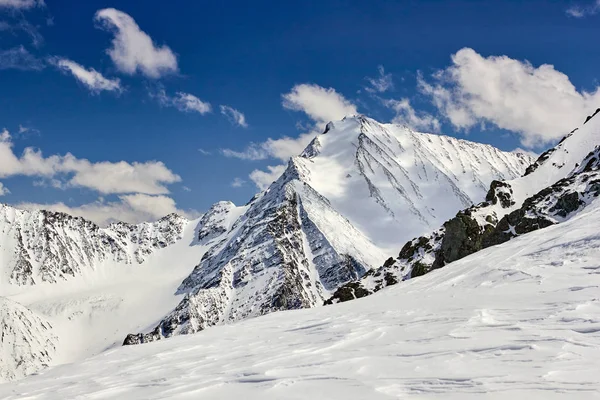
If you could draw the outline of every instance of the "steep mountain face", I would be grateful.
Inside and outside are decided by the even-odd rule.
[[[340,286],[356,280],[383,261],[389,246],[439,223],[461,208],[484,198],[486,186],[494,179],[513,178],[522,174],[532,160],[526,155],[501,152],[491,147],[441,136],[416,133],[402,127],[380,124],[368,118],[358,116],[328,124],[325,133],[316,137],[300,156],[292,158],[285,173],[264,192],[256,196],[219,242],[206,253],[191,275],[184,280],[177,293],[186,295],[181,303],[150,332],[128,335],[124,344],[138,344],[176,335],[194,333],[207,327],[281,310],[304,308],[320,305]]]
[[[41,316],[21,305],[4,297],[0,297],[0,383],[19,378],[36,372],[48,366],[53,357],[58,339],[54,333],[51,324]]]
[[[129,264],[142,264],[155,250],[167,247],[181,238],[181,233],[188,220],[174,214],[165,217],[153,223],[145,223],[133,225],[123,223],[111,224],[108,228],[102,229],[95,224],[82,218],[74,217],[61,213],[46,211],[27,211],[0,204],[0,284],[33,285],[45,282],[54,283],[100,267],[107,262]]]
[[[510,181],[493,181],[484,202],[461,211],[454,217],[444,223],[441,228],[427,235],[408,241],[401,250],[397,259],[390,258],[379,268],[368,273],[358,281],[352,282],[338,289],[326,304],[363,297],[400,281],[423,275],[485,248],[503,243],[517,236],[563,222],[573,217],[600,195],[600,149],[598,135],[600,131],[600,119],[587,117],[584,126],[569,133],[558,145],[544,153],[528,168],[524,176]]]
[[[403,126],[383,124],[362,116],[358,116],[329,124],[325,134],[318,136],[296,160],[304,172],[302,180],[327,199],[332,206],[383,250],[394,251],[398,244],[410,239],[418,232],[425,233],[435,228],[459,210],[478,203],[484,198],[491,181],[512,179],[522,175],[524,171],[533,161],[529,155],[502,152],[492,146],[475,143],[440,135],[417,133]]]

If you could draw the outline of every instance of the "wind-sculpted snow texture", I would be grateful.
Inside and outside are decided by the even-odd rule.
[[[570,133],[555,147],[542,154],[537,161],[528,168],[525,176],[509,181],[493,181],[484,202],[459,212],[455,217],[445,222],[441,228],[427,235],[408,241],[401,250],[397,259],[390,258],[383,266],[369,272],[358,281],[352,282],[337,290],[327,304],[366,296],[383,288],[407,279],[419,276],[485,248],[505,242],[517,236],[563,222],[577,214],[600,194],[600,145],[600,119],[588,117],[583,127]]]
[[[48,366],[52,359],[58,339],[50,323],[41,316],[21,305],[4,297],[0,297],[0,382],[21,378]]]
[[[328,124],[325,134],[317,136],[300,156],[293,158],[284,174],[263,193],[256,196],[220,243],[209,250],[190,276],[180,286],[178,293],[186,295],[181,303],[150,332],[128,335],[124,344],[137,344],[175,335],[194,333],[212,325],[227,323],[276,311],[313,307],[322,304],[338,287],[363,276],[365,272],[381,264],[390,245],[441,222],[461,208],[483,198],[486,187],[492,180],[519,176],[531,161],[526,155],[505,153],[491,147],[442,136],[417,133],[403,127],[381,124],[360,115]]]
[[[367,298],[326,307],[277,313],[224,326],[211,327],[200,333],[143,345],[116,348],[83,362],[56,367],[19,381],[0,386],[0,398],[9,399],[178,399],[191,398],[226,399],[388,399],[392,398],[461,400],[500,399],[552,400],[557,399],[598,399],[600,395],[600,301],[597,294],[600,283],[600,208],[597,199],[568,221],[481,251],[426,275],[389,288]]]
[[[96,268],[105,263],[141,264],[153,252],[174,243],[181,238],[182,229],[189,221],[174,214],[165,217],[156,222],[133,225],[122,223],[115,223],[104,229],[87,220],[62,213],[43,211],[27,211],[0,204],[0,284],[34,285],[44,282],[52,283],[70,278]]]

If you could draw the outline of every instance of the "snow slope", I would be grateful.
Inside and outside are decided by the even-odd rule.
[[[388,288],[366,298],[326,307],[277,313],[224,326],[212,327],[195,335],[178,337],[154,343],[114,349],[83,362],[57,367],[19,381],[0,386],[0,398],[12,399],[117,398],[137,399],[198,398],[293,399],[316,398],[345,399],[380,399],[397,398],[420,399],[600,399],[600,300],[598,295],[600,286],[600,201],[595,201],[569,221],[519,237],[501,245],[488,248],[426,275]]]

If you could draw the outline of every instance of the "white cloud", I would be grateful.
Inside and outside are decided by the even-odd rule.
[[[384,100],[384,104],[389,108],[395,111],[396,114],[392,121],[392,123],[405,125],[417,131],[432,132],[436,133],[440,131],[440,123],[438,119],[428,113],[422,112],[418,112],[413,108],[408,99],[404,98],[403,99],[397,100],[390,99],[388,100]]]
[[[232,124],[240,126],[246,128],[248,127],[244,114],[237,110],[229,106],[221,105],[220,107],[221,113],[229,119]]]
[[[7,50],[0,50],[0,70],[8,69],[29,70],[39,71],[45,67],[43,61],[33,55],[21,45]]]
[[[121,221],[131,223],[137,223],[156,220],[171,213],[175,213],[191,219],[196,217],[200,214],[193,210],[184,211],[177,208],[174,200],[170,197],[161,195],[157,196],[152,196],[143,194],[119,195],[118,200],[107,202],[101,198],[94,202],[78,206],[70,206],[61,202],[52,204],[26,203],[17,204],[16,207],[26,209],[44,209],[54,211],[67,213],[74,216],[79,216],[92,221],[101,226],[105,226],[112,222]]]
[[[263,148],[264,144],[251,143],[245,150],[241,151],[236,151],[229,149],[221,149],[220,151],[225,157],[242,159],[243,160],[252,160],[250,161],[263,160],[268,158],[271,156],[266,148]]]
[[[380,65],[378,68],[378,76],[374,78],[368,77],[366,78],[370,86],[365,87],[365,91],[366,90],[371,93],[381,93],[385,92],[394,88],[392,77],[391,73],[386,74],[384,67]]]
[[[8,8],[19,9],[21,10],[44,6],[45,4],[43,0],[0,0],[0,8]]]
[[[525,61],[520,61],[504,56],[496,56],[484,57],[469,48],[464,48],[452,56],[452,65],[434,75],[435,83],[429,83],[419,76],[419,88],[421,92],[431,97],[433,103],[444,117],[458,129],[468,130],[475,126],[489,123],[503,129],[518,133],[524,146],[544,145],[561,137],[582,123],[583,118],[598,107],[600,103],[600,93],[597,88],[592,92],[578,91],[570,81],[568,76],[547,64],[536,67]]]
[[[10,194],[10,191],[6,188],[2,182],[0,182],[0,196],[4,196],[5,195]]]
[[[582,18],[586,16],[591,15],[597,14],[600,10],[600,0],[594,0],[589,6],[574,5],[570,7],[566,10],[567,15],[577,18]]]
[[[88,89],[93,93],[98,93],[102,91],[109,91],[120,92],[123,90],[119,79],[108,79],[94,69],[93,68],[87,69],[81,65],[73,61],[63,58],[51,58],[50,62],[61,70],[71,74]]]
[[[231,183],[231,187],[237,188],[241,187],[245,185],[246,181],[238,177],[236,177]]]
[[[164,89],[160,89],[155,93],[150,93],[150,96],[156,98],[162,106],[173,107],[182,112],[196,112],[203,115],[212,111],[211,103],[204,102],[197,97],[191,94],[182,92],[177,92],[175,96],[169,96]]]
[[[287,109],[304,112],[309,118],[318,123],[326,123],[333,120],[338,120],[348,115],[357,114],[356,106],[346,99],[332,88],[324,88],[315,84],[300,84],[293,87],[289,93],[282,95],[283,99],[283,107]]]
[[[18,175],[33,176],[48,179],[57,179],[60,185],[52,184],[56,186],[89,188],[104,194],[117,193],[131,193],[162,194],[169,193],[166,185],[181,181],[180,177],[175,174],[160,161],[137,162],[129,163],[124,161],[116,162],[99,162],[93,163],[86,159],[79,159],[69,153],[63,156],[55,155],[44,157],[40,151],[29,147],[19,156],[14,153],[12,139],[8,131],[4,129],[0,134],[0,178]]]
[[[178,72],[177,57],[167,45],[156,46],[152,39],[147,33],[143,32],[132,17],[121,11],[111,8],[98,10],[95,16],[95,21],[99,22],[99,26],[113,33],[114,37],[111,48],[106,51],[116,66],[121,72],[132,75],[139,72],[150,78],[159,78],[166,74]]]
[[[211,152],[201,148],[199,148],[198,151],[199,152],[203,155],[206,156],[208,156],[212,154]]]
[[[18,130],[18,135],[22,137],[33,135],[40,134],[40,131],[38,129],[20,124],[19,123]]]
[[[255,184],[260,190],[264,190],[282,174],[286,169],[286,165],[282,165],[268,166],[266,171],[256,169],[248,176]]]

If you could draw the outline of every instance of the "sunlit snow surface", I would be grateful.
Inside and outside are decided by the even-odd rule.
[[[195,398],[212,399],[382,399],[386,398],[503,399],[600,399],[600,202],[596,201],[578,216],[567,222],[517,238],[503,245],[489,248],[422,277],[391,287],[364,299],[321,308],[277,313],[229,325],[213,327],[197,334],[141,345],[114,349],[83,362],[56,367],[25,379],[0,386],[0,399],[100,399],[111,398],[134,399]]]

